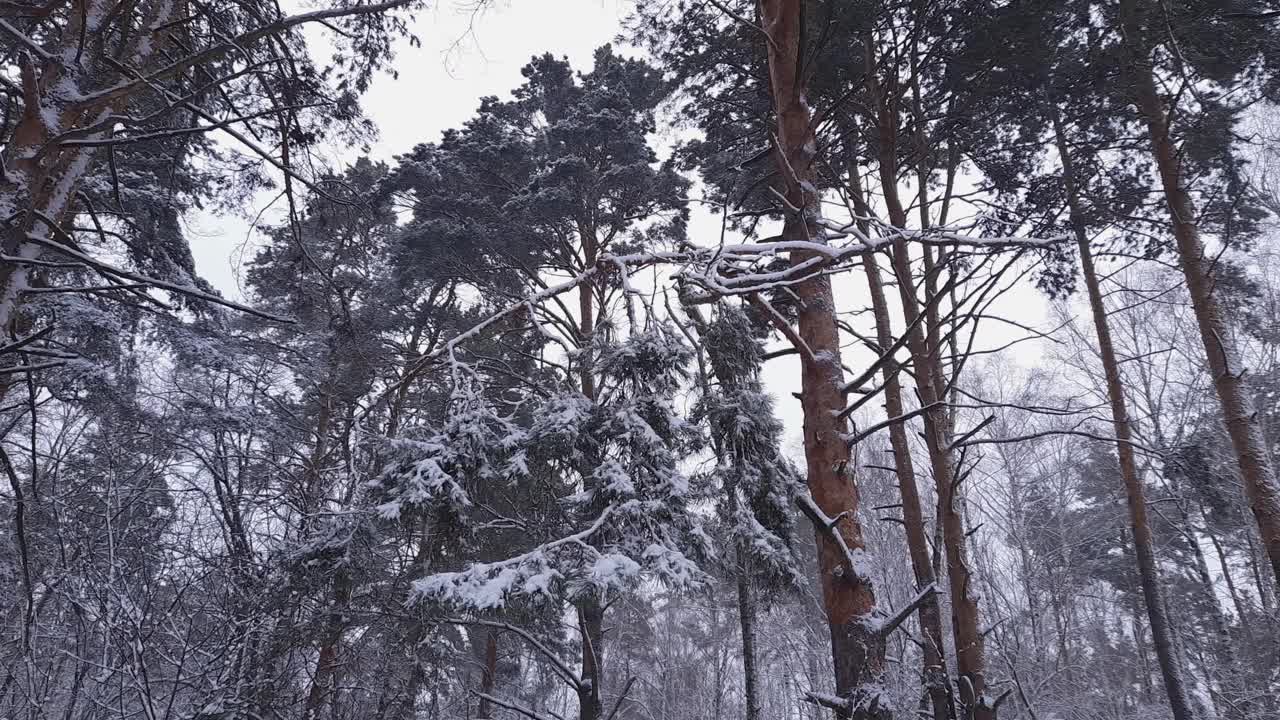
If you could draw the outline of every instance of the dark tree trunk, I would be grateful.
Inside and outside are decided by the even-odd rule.
[[[327,704],[333,702],[336,676],[340,663],[339,647],[347,623],[346,614],[352,594],[352,583],[349,573],[340,569],[333,579],[332,587],[333,591],[331,608],[326,619],[316,668],[304,707],[303,720],[316,720]]]
[[[757,615],[756,599],[745,565],[747,551],[740,544],[738,551],[737,595],[742,649],[742,659],[744,678],[744,690],[745,720],[760,720],[759,684],[756,649]]]
[[[493,628],[476,628],[475,631],[482,634],[479,643],[481,674],[479,686],[480,697],[477,706],[477,718],[491,718],[492,704],[488,698],[492,695],[496,685],[498,650],[498,631]]]
[[[582,670],[583,686],[578,692],[580,708],[579,720],[601,720],[603,715],[602,692],[602,681],[604,677],[604,635],[603,630],[604,608],[600,601],[594,598],[580,602],[578,607],[579,619],[579,629],[582,639]]]

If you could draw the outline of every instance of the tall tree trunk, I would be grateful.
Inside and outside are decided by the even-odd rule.
[[[580,635],[583,687],[579,690],[580,720],[599,720],[603,714],[602,697],[604,678],[604,622],[605,606],[602,598],[593,593],[577,602],[578,626]],[[589,280],[579,286],[580,338],[579,351],[584,354],[580,360],[579,373],[580,388],[584,396],[593,403],[597,400],[596,379],[594,373],[592,343],[596,329],[595,306],[595,283]],[[578,224],[585,268],[592,268],[597,263],[599,250],[596,228],[589,221],[581,220]]]
[[[352,579],[347,568],[339,566],[332,580],[330,604],[324,623],[324,629],[320,635],[320,647],[303,711],[303,720],[316,720],[333,695],[335,678],[339,663],[339,648],[347,622],[346,615],[352,592]],[[304,471],[301,504],[304,514],[301,524],[301,531],[304,535],[310,528],[314,514],[323,502],[323,475],[322,466],[329,452],[329,437],[334,398],[326,390],[332,382],[323,382],[319,394],[319,403],[315,432],[316,438]]]
[[[952,622],[960,684],[960,698],[966,717],[975,720],[993,720],[996,711],[986,696],[985,646],[971,572],[966,555],[966,534],[963,519],[957,504],[958,484],[950,444],[950,424],[945,402],[940,357],[919,321],[921,310],[907,242],[901,236],[894,238],[891,255],[907,329],[907,343],[921,405],[928,409],[923,413],[924,435],[938,496],[937,520],[941,524],[952,610]],[[869,40],[867,46],[868,91],[877,113],[878,137],[878,165],[883,195],[892,225],[903,230],[908,226],[906,212],[897,190],[897,146],[898,116],[895,99],[882,92],[876,74],[876,60]]]
[[[917,588],[925,588],[937,582],[930,556],[926,527],[922,511],[907,431],[906,423],[892,423],[889,428],[890,441],[902,504],[903,520],[910,559]],[[943,720],[954,716],[948,676],[943,650],[941,618],[938,595],[934,593],[921,604],[919,614],[922,642],[923,677],[934,718]],[[876,327],[877,342],[882,351],[894,346],[889,308],[875,254],[866,254],[863,259]],[[894,363],[886,363],[883,370],[886,415],[890,418],[902,417],[905,412],[900,379],[900,368]],[[866,204],[856,163],[851,163],[849,170],[850,191],[859,214],[867,215],[870,209]]]
[[[864,551],[863,533],[857,518],[859,497],[850,466],[850,450],[845,437],[847,425],[840,412],[845,408],[844,377],[831,283],[827,274],[814,274],[793,287],[800,303],[798,320],[802,368],[801,402],[804,418],[804,439],[809,493],[820,510],[836,521],[833,528],[817,528],[818,566],[823,592],[823,603],[831,638],[836,690],[840,695],[865,702],[859,712],[867,717],[888,718],[891,714],[878,698],[885,653],[884,639],[871,621],[877,607],[873,587],[858,568],[847,568],[846,556],[832,535],[837,534],[854,554]],[[824,242],[814,163],[817,149],[801,66],[802,0],[761,0],[760,25],[767,34],[766,52],[776,126],[775,162],[790,206],[798,210],[787,213],[782,234],[785,241]],[[792,251],[790,261],[794,267],[813,258],[813,252]]]
[[[1059,112],[1055,103],[1051,99],[1047,104],[1063,169],[1063,183],[1069,206],[1070,222],[1077,242],[1104,372],[1122,481],[1125,488],[1130,524],[1143,599],[1161,672],[1175,720],[1190,720],[1195,717],[1184,680],[1185,670],[1181,664],[1159,581],[1143,485],[1138,473],[1119,363],[1115,352],[1100,285],[1094,264],[1085,221],[1081,208],[1073,161]]]
[[[1145,41],[1144,13],[1157,11],[1142,0],[1120,0],[1120,15],[1130,59],[1129,65],[1133,84],[1133,102],[1146,125],[1166,202],[1171,213],[1178,254],[1227,430],[1236,456],[1248,501],[1255,518],[1275,578],[1280,584],[1280,494],[1245,377],[1246,370],[1241,364],[1230,333],[1225,312],[1215,292],[1214,263],[1206,258],[1193,203],[1183,184],[1181,161],[1175,141],[1170,135],[1167,109],[1156,85],[1151,48]]]

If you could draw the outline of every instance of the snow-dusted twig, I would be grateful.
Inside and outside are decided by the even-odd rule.
[[[626,699],[637,678],[632,675],[624,686],[622,691],[616,699],[610,712],[606,715],[605,720],[612,720],[621,708],[623,703]]]
[[[831,694],[814,691],[806,691],[803,698],[806,702],[833,710],[842,715],[852,713],[852,700]]]
[[[950,450],[963,446],[967,441],[997,419],[995,415],[989,415],[976,426],[962,435],[951,443],[948,448]]]
[[[776,43],[767,30],[752,22],[734,11],[729,7],[719,0],[706,0],[712,5],[734,21],[752,30],[761,34],[770,45],[776,48]]]
[[[533,720],[553,720],[530,709],[512,701],[504,700],[489,694],[475,691],[472,691],[476,696],[494,704],[517,713]]]
[[[48,335],[52,330],[53,326],[47,326],[40,330],[29,334],[12,342],[6,344],[0,347],[0,355],[15,352],[35,342]]]
[[[810,361],[814,361],[815,357],[811,348],[785,318],[765,299],[758,294],[751,294],[746,297],[750,303],[765,312],[773,324],[792,344],[803,357]]]
[[[705,247],[685,245],[680,250],[625,254],[602,253],[594,265],[555,285],[542,284],[541,290],[503,306],[433,351],[418,358],[398,380],[390,385],[365,409],[364,414],[371,412],[429,365],[445,358],[456,364],[459,347],[503,320],[555,299],[605,272],[619,272],[627,296],[641,294],[630,284],[629,277],[637,268],[659,265],[680,267],[672,276],[677,283],[687,282],[704,290],[708,299],[733,296],[753,297],[769,291],[784,291],[817,275],[843,272],[856,266],[852,261],[862,255],[889,247],[896,238],[908,233],[912,242],[942,245],[966,244],[988,247],[1020,247],[1043,248],[1062,238],[1037,239],[1004,237],[988,240],[958,235],[953,227],[927,231],[905,231],[878,223],[881,232],[875,239],[859,234],[853,242],[838,246],[822,241],[781,241],[736,243]],[[801,261],[781,269],[759,270],[761,263],[794,253],[808,256]],[[797,343],[795,334],[778,327],[802,354],[806,354],[803,343]],[[851,228],[835,225],[843,234],[834,234],[831,238],[847,237]]]
[[[44,61],[49,62],[55,61],[54,56],[49,53],[37,42],[29,35],[21,31],[5,20],[0,19],[0,30],[14,38],[17,42],[26,47],[26,52],[34,54]]]
[[[220,57],[242,50],[246,46],[304,24],[321,23],[350,16],[382,13],[410,5],[413,0],[389,0],[385,2],[347,7],[327,8],[285,16],[200,51],[180,57],[165,66],[145,75],[137,74],[116,84],[80,98],[83,103],[89,106],[104,105],[118,98],[128,96],[142,87],[175,76],[192,67],[207,64]]]
[[[929,412],[934,409],[945,405],[944,401],[937,401],[875,424],[864,430],[846,435],[844,439],[850,446],[855,445],[879,431],[899,423],[905,422],[913,418]]]
[[[4,375],[24,373],[30,373],[64,366],[67,363],[52,361],[43,363],[15,365],[4,367],[0,367],[0,375]]]
[[[874,717],[877,710],[883,708],[883,688],[877,685],[871,684],[855,689],[848,698],[815,691],[805,691],[803,698],[806,702],[833,710],[837,713],[837,717]]]
[[[599,552],[586,541],[601,530],[617,508],[611,505],[606,507],[590,526],[576,533],[540,545],[522,554],[493,563],[476,563],[461,571],[443,572],[429,575],[414,582],[414,592],[420,596],[440,596],[458,601],[461,605],[480,609],[501,606],[503,597],[519,579],[519,568],[542,562],[548,553],[566,546],[575,546],[598,556]],[[464,597],[464,592],[469,592],[473,597]]]

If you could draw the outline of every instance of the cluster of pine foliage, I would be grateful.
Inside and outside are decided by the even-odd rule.
[[[295,11],[257,0],[0,0],[0,718],[80,720],[620,719],[1265,720],[1280,716],[1280,279],[1280,122],[1280,6],[1268,0],[661,0],[635,3],[617,46],[599,47],[589,68],[548,53],[531,59],[509,96],[484,98],[466,123],[386,161],[324,166],[324,148],[359,145],[377,131],[359,101],[379,71],[414,81],[392,50],[431,26],[421,0],[320,0]],[[240,272],[244,298],[230,300],[198,275],[184,220],[196,211],[230,213],[267,194],[286,210],[280,223],[259,226]],[[1030,298],[1050,308],[1050,323],[1032,327],[1007,313]],[[711,212],[721,225],[715,238],[690,233],[691,216]]]

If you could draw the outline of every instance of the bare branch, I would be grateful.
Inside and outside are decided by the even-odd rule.
[[[883,638],[895,631],[909,616],[913,614],[932,596],[937,592],[936,583],[931,583],[917,593],[913,599],[889,617],[884,619],[878,627],[878,631]]]

